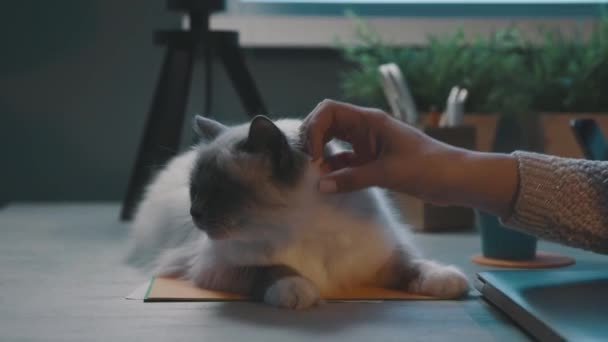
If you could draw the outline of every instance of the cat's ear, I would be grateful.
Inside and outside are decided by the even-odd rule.
[[[247,139],[245,143],[245,149],[250,152],[256,153],[269,152],[279,152],[283,148],[288,147],[286,138],[279,128],[268,118],[259,114],[258,116],[254,117],[250,125]]]
[[[280,129],[268,118],[259,114],[251,122],[247,139],[244,145],[244,149],[248,152],[266,154],[271,157],[276,171],[281,172],[286,170],[292,166],[293,160],[292,152],[286,137]]]
[[[228,128],[220,123],[214,120],[198,115],[196,115],[193,120],[193,128],[197,135],[203,139],[209,141],[214,139],[220,134]]]

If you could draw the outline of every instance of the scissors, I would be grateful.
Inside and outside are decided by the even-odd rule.
[[[418,112],[409,88],[405,79],[399,67],[394,63],[389,63],[387,64],[380,65],[379,70],[381,76],[384,92],[391,109],[392,115],[398,119],[415,126],[418,122]]]

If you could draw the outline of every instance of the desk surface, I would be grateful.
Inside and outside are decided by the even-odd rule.
[[[310,341],[318,338],[324,341],[477,341],[498,340],[511,341],[528,340],[527,336],[497,311],[485,304],[473,289],[469,299],[461,301],[415,301],[379,303],[342,303],[328,304],[312,311],[292,312],[250,303],[149,303],[125,300],[124,296],[146,280],[145,276],[124,265],[121,260],[125,250],[126,226],[118,221],[119,206],[115,204],[36,204],[15,204],[0,210],[0,339],[4,341],[166,341]],[[471,263],[468,258],[479,251],[479,238],[473,233],[416,234],[415,239],[425,254],[435,259],[460,265],[472,280],[476,272],[487,269]],[[585,269],[600,265],[608,265],[608,257],[541,242],[540,249],[564,253],[575,257],[578,264],[570,268]]]

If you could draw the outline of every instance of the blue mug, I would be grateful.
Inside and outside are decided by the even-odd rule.
[[[520,261],[527,260],[531,260],[536,257],[537,243],[537,239],[533,236],[503,226],[497,216],[476,210],[477,225],[481,236],[481,244],[483,256],[495,259]]]

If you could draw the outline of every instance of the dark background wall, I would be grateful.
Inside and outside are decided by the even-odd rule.
[[[0,145],[1,158],[0,201],[69,201],[120,200],[124,193],[143,127],[160,66],[163,50],[152,44],[152,31],[159,28],[176,27],[180,21],[176,15],[165,10],[164,0],[140,0],[34,1],[4,1],[0,6]],[[302,116],[312,109],[317,102],[327,97],[340,98],[339,71],[345,67],[336,52],[331,50],[287,49],[249,49],[245,51],[248,64],[273,116]],[[246,116],[219,63],[216,70],[213,116],[227,123],[245,120]],[[202,84],[199,71],[193,85],[188,117],[202,108]],[[190,130],[185,126],[184,147],[191,141]]]

